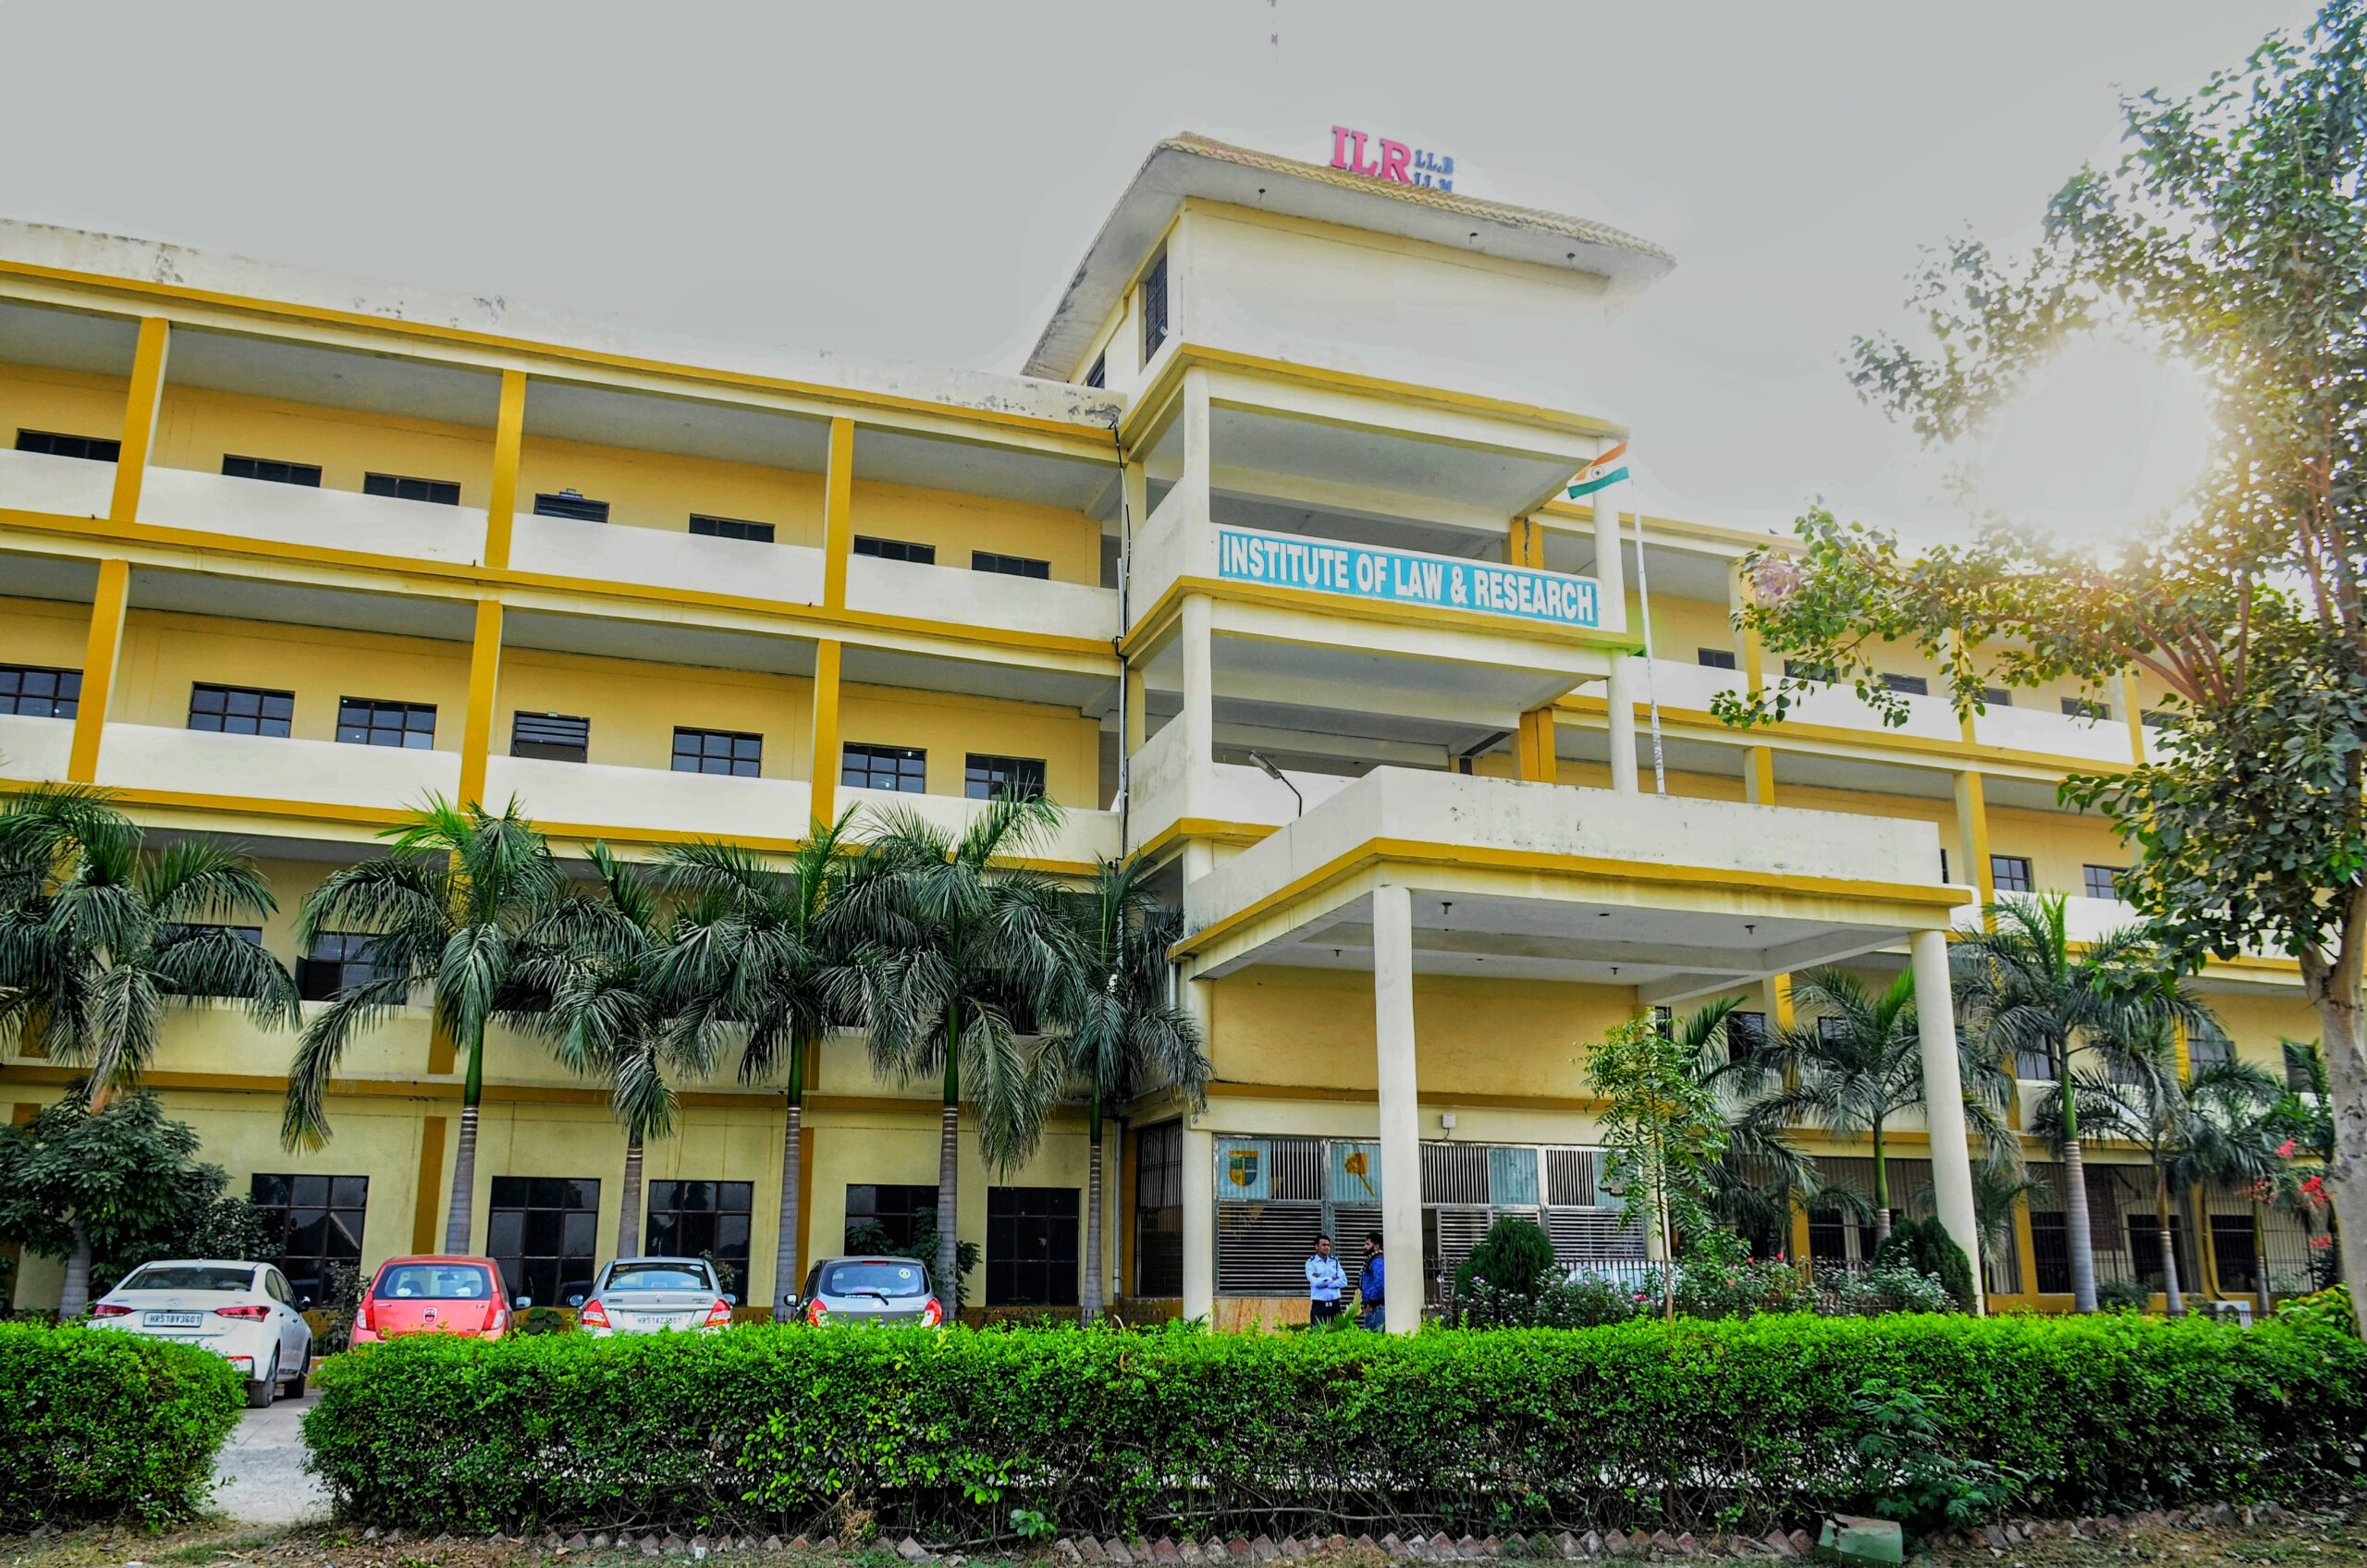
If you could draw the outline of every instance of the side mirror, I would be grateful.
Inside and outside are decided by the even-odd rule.
[[[514,1307],[520,1311],[525,1311],[532,1307],[533,1303],[531,1295],[521,1293],[514,1298]]]
[[[799,1297],[793,1291],[782,1294],[780,1298],[780,1304],[783,1308],[792,1311],[796,1310],[799,1305]]]
[[[313,1298],[309,1296],[297,1296],[296,1301],[296,1310],[300,1312],[309,1312],[313,1310]]]
[[[740,1305],[740,1299],[736,1293],[730,1292],[724,1292],[721,1299],[728,1305],[735,1307]]]
[[[567,1305],[571,1308],[580,1308],[583,1305],[586,1298],[581,1293],[573,1293],[567,1298]]]

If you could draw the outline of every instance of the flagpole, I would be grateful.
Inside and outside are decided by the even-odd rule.
[[[1639,609],[1643,622],[1645,648],[1647,696],[1656,793],[1666,795],[1666,785],[1661,716],[1657,702],[1649,588],[1649,575],[1646,562],[1644,514],[1640,499],[1640,484],[1634,475],[1630,460],[1628,480],[1636,516],[1636,540],[1637,550],[1637,584]]]

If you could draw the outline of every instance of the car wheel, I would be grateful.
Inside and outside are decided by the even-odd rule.
[[[247,1393],[247,1407],[251,1410],[267,1410],[274,1401],[278,1378],[278,1363],[276,1350],[268,1372],[262,1379],[250,1381]]]
[[[284,1390],[285,1397],[293,1400],[301,1399],[306,1391],[308,1374],[306,1369],[301,1367],[287,1381]]]

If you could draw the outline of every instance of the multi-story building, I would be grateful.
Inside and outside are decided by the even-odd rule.
[[[319,880],[426,795],[521,802],[565,852],[725,837],[775,852],[850,803],[889,802],[956,824],[999,788],[1040,789],[1067,812],[1040,862],[1072,874],[1131,851],[1153,856],[1186,922],[1176,984],[1207,1029],[1217,1077],[1204,1111],[1155,1100],[1122,1117],[1107,1256],[1080,1264],[1083,1121],[1063,1117],[1023,1170],[964,1167],[961,1232],[985,1248],[974,1301],[1072,1303],[1087,1265],[1122,1293],[1236,1322],[1288,1313],[1312,1235],[1386,1231],[1399,1268],[1456,1259],[1495,1213],[1536,1213],[1571,1258],[1641,1256],[1600,1190],[1584,1047],[1624,1016],[1738,995],[1758,1023],[1789,1014],[1786,975],[1822,963],[1915,974],[1932,1060],[1952,1062],[1944,932],[1995,892],[2064,891],[2083,934],[2115,924],[2118,839],[2055,798],[2065,772],[2125,766],[2152,745],[2147,690],[2011,692],[1963,726],[1902,657],[1910,723],[1888,729],[1838,688],[1776,729],[1735,733],[1709,715],[1714,692],[1772,677],[1730,620],[1740,557],[1764,537],[1563,498],[1572,477],[1625,435],[1599,367],[1608,315],[1674,264],[1657,247],[1598,225],[1184,138],[1159,145],[1094,239],[1021,378],[692,347],[464,300],[26,224],[0,227],[0,778],[100,784],[155,835],[232,839],[264,859],[281,905],[257,938],[299,969],[310,1008],[369,963],[363,933],[295,951],[294,914]],[[150,1080],[238,1185],[285,1216],[291,1276],[433,1244],[440,1237],[460,1090],[453,1053],[421,1004],[370,1035],[335,1086],[326,1148],[291,1154],[278,1138],[289,1036],[259,1033],[228,1006],[178,1011]],[[582,1278],[615,1226],[623,1142],[600,1092],[506,1035],[490,1046],[474,1238],[546,1300]],[[807,1257],[867,1219],[896,1233],[935,1203],[936,1086],[879,1080],[851,1039],[823,1047],[796,1178]],[[782,1145],[777,1084],[694,1084],[681,1134],[649,1149],[648,1242],[718,1252],[768,1302]],[[2311,1033],[2293,964],[2267,958],[2215,966],[2201,983],[2233,1037],[2195,1043],[2278,1066],[2280,1035]],[[1895,1161],[1901,1203],[1973,1227],[1966,1143],[1948,1072]],[[2061,1212],[2023,1203],[1984,1271],[1993,1298],[2065,1301]],[[2110,1271],[2159,1271],[2134,1153],[2094,1150],[2095,1239]],[[2221,1194],[2180,1274],[2232,1293],[2259,1268],[2241,1198]],[[1812,1209],[1774,1241],[1835,1261],[1863,1256],[1860,1226]],[[0,1084],[22,1119],[70,1076],[10,1041]],[[1836,1184],[1864,1185],[1862,1147],[1806,1129]],[[27,1259],[18,1299],[55,1299],[55,1267]]]

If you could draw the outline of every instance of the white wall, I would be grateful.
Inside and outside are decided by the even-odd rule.
[[[97,782],[103,786],[394,809],[419,805],[432,791],[450,799],[458,790],[460,758],[455,752],[362,747],[329,741],[245,736],[109,722],[103,736]]]
[[[820,602],[823,552],[812,547],[708,537],[658,529],[612,525],[525,514],[514,518],[510,563],[517,570],[803,604]]]
[[[405,558],[473,564],[481,560],[488,514],[481,508],[455,507],[151,466],[143,484],[138,521],[145,524],[242,535],[281,543],[388,555]]]
[[[57,781],[65,778],[70,753],[74,720],[0,715],[0,778],[29,781]]]
[[[0,450],[0,508],[84,517],[104,517],[110,507],[117,468],[113,463],[16,450]]]
[[[529,815],[543,822],[601,827],[656,829],[721,838],[790,839],[803,837],[811,824],[811,791],[806,781],[682,773],[656,769],[500,756],[488,758],[485,794],[489,808],[516,797]]]

